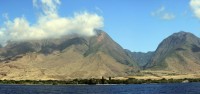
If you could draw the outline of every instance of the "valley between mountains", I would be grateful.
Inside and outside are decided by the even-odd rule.
[[[139,52],[132,52],[128,50],[123,48],[113,40],[111,38],[107,33],[101,30],[96,30],[96,35],[89,37],[85,37],[74,34],[52,39],[31,40],[25,41],[9,41],[6,46],[0,48],[0,79],[15,80],[56,80],[79,79],[99,78],[104,77],[114,77],[117,79],[122,79],[128,77],[133,77],[139,79],[155,79],[168,78],[166,79],[175,78],[200,78],[200,38],[199,38],[191,33],[182,31],[177,33],[173,34],[162,41],[154,52],[149,52],[145,53]]]

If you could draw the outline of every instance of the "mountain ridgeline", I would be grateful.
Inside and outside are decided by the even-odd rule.
[[[196,36],[190,33],[186,32],[178,32],[180,33],[175,33],[170,36],[161,42],[157,49],[156,50],[154,55],[151,59],[150,62],[144,67],[148,68],[152,70],[164,70],[179,73],[198,73],[198,72],[200,69],[200,39]]]
[[[146,64],[149,63],[149,62],[153,56],[154,54],[154,52],[150,52],[150,51],[146,53],[142,52],[132,52],[126,49],[125,50],[125,51],[129,57],[130,57],[136,62],[137,62],[138,65],[142,70]]]
[[[145,53],[139,52],[131,52],[127,50],[126,51],[132,58],[135,62],[137,62],[141,69],[145,70],[158,71],[166,71],[171,73],[180,74],[195,73],[199,73],[200,67],[200,38],[199,38],[191,33],[180,31],[182,32],[175,33],[163,40],[159,45],[155,52],[149,52]]]
[[[200,69],[200,39],[194,35],[190,33],[186,32],[181,32],[175,33],[170,36],[162,41],[154,52],[149,52],[145,53],[139,52],[132,52],[126,49],[123,49],[121,46],[111,39],[111,37],[103,31],[99,30],[96,30],[96,35],[89,37],[85,37],[73,34],[53,39],[32,40],[22,41],[9,41],[7,45],[0,48],[0,79],[19,80],[61,80],[81,78],[81,79],[90,78],[112,77],[127,76],[133,75],[137,73],[141,70],[166,71],[181,74],[186,73],[197,73]]]
[[[104,32],[100,30],[96,30],[96,35],[91,37],[84,37],[77,35],[72,35],[64,36],[61,38],[54,39],[32,40],[16,42],[17,41],[11,41],[4,47],[0,48],[0,62],[0,79],[23,80],[27,79],[34,80],[59,80],[81,78],[101,78],[102,76],[107,77],[125,76],[133,74],[139,70],[139,67],[135,61],[130,57],[126,53],[122,47],[115,42]]]

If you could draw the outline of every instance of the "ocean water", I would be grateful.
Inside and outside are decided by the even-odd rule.
[[[121,85],[0,85],[0,94],[200,94],[200,83],[176,83],[174,84],[145,84]]]

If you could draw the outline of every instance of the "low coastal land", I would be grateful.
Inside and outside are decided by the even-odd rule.
[[[14,84],[31,85],[99,85],[103,84],[107,85],[112,84],[143,84],[160,83],[183,83],[196,82],[200,82],[200,78],[196,79],[198,78],[192,79],[188,78],[182,79],[165,79],[165,78],[157,80],[147,79],[139,79],[129,78],[125,80],[113,79],[108,80],[106,79],[96,79],[92,78],[94,79],[82,79],[66,80],[0,80],[0,84]]]
[[[200,78],[199,78],[194,75],[178,75],[174,76],[159,76],[161,77],[155,76],[137,76],[119,77],[113,77],[106,78],[102,77],[101,79],[94,78],[88,79],[80,79],[62,80],[0,80],[0,84],[14,84],[31,85],[99,85],[103,84],[107,85],[112,84],[140,84],[163,83],[183,83],[196,82],[200,82]]]
[[[135,75],[130,76],[118,77],[104,77],[94,78],[90,78],[80,79],[82,78],[76,79],[69,79],[65,80],[59,79],[53,79],[39,80],[35,80],[17,79],[19,80],[11,79],[2,79],[0,80],[0,84],[14,84],[31,85],[94,85],[107,84],[105,85],[114,84],[142,84],[159,83],[183,83],[196,82],[200,82],[200,74],[184,73],[186,74],[182,73],[180,74],[167,71],[149,71],[144,70],[146,71],[140,71],[140,72],[135,74]]]

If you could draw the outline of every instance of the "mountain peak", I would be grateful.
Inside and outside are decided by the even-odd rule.
[[[184,31],[180,31],[175,33],[173,34],[192,34],[192,33]]]
[[[192,33],[183,31],[178,32],[171,35],[174,37],[185,37],[183,38],[189,37],[193,37],[194,35]]]
[[[199,39],[198,37],[191,33],[183,31],[181,31],[176,33],[175,33],[170,36],[167,38],[162,42],[161,43],[158,48],[162,46],[164,47],[162,48],[166,48],[166,47],[170,48],[174,48],[178,47],[187,43],[191,44],[195,44],[198,43]]]
[[[191,53],[196,52],[200,52],[200,39],[198,37],[191,33],[182,31],[173,34],[167,38],[165,39],[161,42],[156,50],[155,54],[151,60],[151,63],[148,65],[146,66],[149,67],[154,66],[154,68],[168,68],[167,66],[171,64],[170,62],[174,62],[175,65],[175,62],[173,61],[166,61],[170,58],[175,60],[181,64],[183,64],[180,62],[186,62],[188,61],[184,59],[191,56]],[[186,52],[189,55],[185,56]],[[168,62],[170,63],[165,63]],[[196,56],[195,54],[194,56]],[[175,58],[177,59],[174,59]],[[173,64],[172,65],[173,67]]]
[[[169,38],[170,38],[175,41],[176,40],[178,40],[180,42],[186,42],[192,44],[200,43],[199,42],[199,38],[193,34],[189,32],[180,31],[180,32],[172,34]]]

